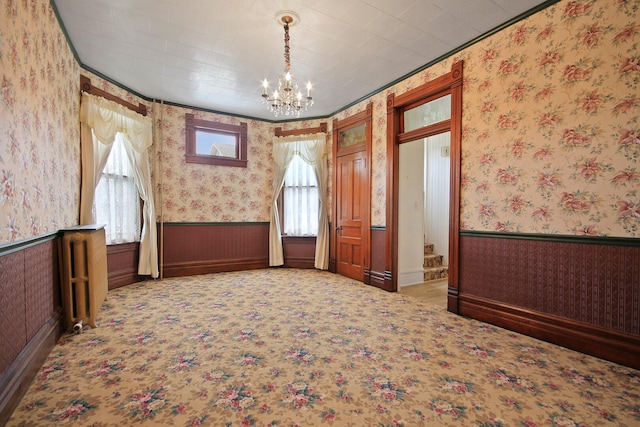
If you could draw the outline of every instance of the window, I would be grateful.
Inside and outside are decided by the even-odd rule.
[[[295,155],[292,160],[287,170],[281,195],[282,199],[282,208],[283,234],[290,236],[316,236],[318,232],[319,210],[319,198],[317,181],[313,167],[305,162],[299,155]]]
[[[100,180],[96,188],[94,204],[96,223],[105,224],[106,244],[119,244],[140,241],[141,227],[141,218],[140,199],[133,176],[132,168],[127,156],[120,134],[117,134]]]
[[[419,128],[424,127],[447,120],[451,119],[451,94],[447,94],[447,95],[437,98],[404,111],[404,132],[408,132]]]
[[[247,167],[247,124],[234,125],[200,119],[196,119],[193,114],[185,114],[186,142],[186,162],[224,166]]]

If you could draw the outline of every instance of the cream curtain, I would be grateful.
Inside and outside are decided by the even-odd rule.
[[[275,163],[273,185],[273,193],[271,207],[269,243],[269,266],[284,265],[284,260],[282,242],[282,235],[277,202],[278,196],[282,188],[288,166],[295,155],[299,155],[305,162],[313,166],[318,184],[319,202],[319,221],[314,264],[315,268],[324,270],[328,269],[329,247],[329,238],[327,204],[327,179],[328,171],[326,147],[326,133],[317,133],[315,134],[283,137],[274,137],[273,148],[273,158]]]
[[[139,242],[142,228],[142,207],[140,203],[140,195],[137,189],[132,165],[128,157],[121,134],[117,133],[101,176],[95,190],[93,209],[94,217],[97,224],[105,223],[105,235],[107,245],[131,242]]]
[[[136,186],[143,202],[143,225],[140,244],[138,275],[150,275],[154,278],[159,277],[156,228],[154,223],[155,215],[148,150],[152,143],[152,119],[136,113],[114,102],[83,92],[82,97],[80,119],[81,123],[82,179],[80,209],[80,224],[93,224],[95,220],[92,211],[95,191],[117,133],[121,135],[127,156],[133,168]]]

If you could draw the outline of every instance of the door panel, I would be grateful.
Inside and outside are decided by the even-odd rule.
[[[337,158],[337,185],[336,192],[339,196],[336,201],[337,205],[336,232],[337,250],[336,257],[337,273],[360,281],[364,279],[363,235],[364,233],[362,212],[366,202],[367,195],[363,185],[366,181],[366,153],[362,151],[342,156]]]

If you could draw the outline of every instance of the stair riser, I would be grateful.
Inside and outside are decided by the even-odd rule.
[[[427,270],[425,270],[424,275],[424,281],[436,280],[438,279],[447,278],[448,276],[448,268],[446,267],[443,267],[439,268],[434,268]]]
[[[423,267],[425,268],[429,268],[438,267],[442,266],[443,259],[443,255],[426,255],[424,259]]]

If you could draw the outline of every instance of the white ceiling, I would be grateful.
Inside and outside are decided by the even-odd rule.
[[[284,68],[284,29],[274,18],[281,10],[293,10],[301,21],[290,29],[291,72],[303,84],[309,80],[313,83],[314,106],[306,113],[306,117],[325,117],[334,113],[546,1],[539,0],[90,0],[53,0],[59,15],[82,64],[145,97],[195,107],[268,120],[276,120],[260,102],[262,80],[277,81]]]

